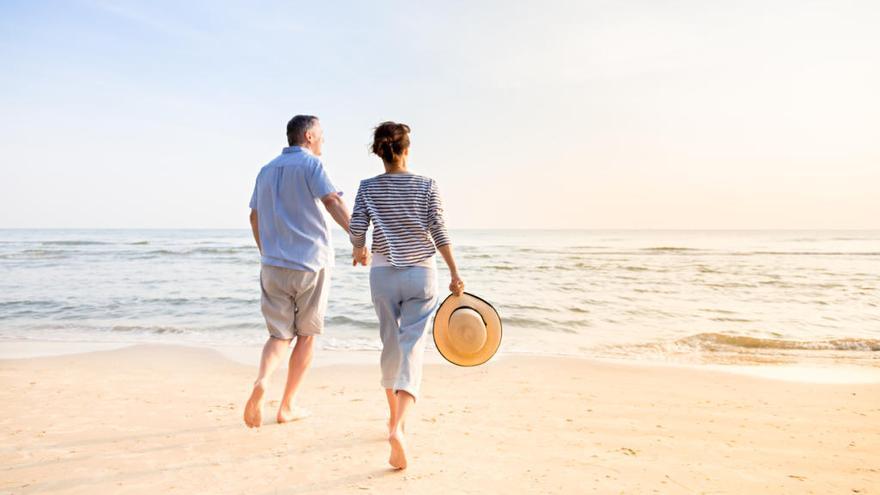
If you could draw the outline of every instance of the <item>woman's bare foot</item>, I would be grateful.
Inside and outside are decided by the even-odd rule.
[[[389,459],[389,464],[396,469],[406,469],[407,465],[406,448],[405,438],[402,430],[398,430],[389,435],[389,441],[391,448],[391,453]]]
[[[293,406],[288,406],[282,405],[279,409],[277,416],[277,422],[280,424],[305,419],[311,415],[310,411],[304,408]]]
[[[249,428],[260,427],[262,423],[262,415],[263,399],[265,390],[262,383],[255,384],[251,395],[246,404],[244,412],[244,421]]]
[[[390,418],[387,423],[387,425],[389,436],[393,433],[392,428],[392,422]],[[405,423],[402,422],[400,425],[400,428],[403,433],[405,433]]]

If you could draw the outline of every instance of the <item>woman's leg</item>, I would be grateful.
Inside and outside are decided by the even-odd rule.
[[[409,393],[401,390],[396,393],[396,408],[397,414],[391,426],[391,431],[389,437],[389,442],[391,446],[391,453],[389,459],[389,464],[396,469],[405,469],[407,466],[406,442],[403,430],[403,426],[406,415],[408,411],[414,403],[414,397]]]
[[[393,386],[396,380],[401,358],[398,338],[400,311],[400,289],[396,279],[398,274],[396,269],[389,267],[374,267],[370,273],[370,284],[373,303],[379,321],[380,331],[380,336],[383,346],[380,361],[382,375],[381,384],[385,390],[389,408],[389,419],[388,423],[389,431],[396,415],[396,399],[393,393]]]
[[[425,346],[427,339],[427,329],[437,305],[436,290],[436,275],[434,270],[421,267],[414,267],[407,270],[404,280],[403,299],[400,309],[400,322],[398,336],[400,359],[400,365],[393,388],[395,392],[402,391],[408,392],[414,399],[418,398],[421,381]]]
[[[399,338],[400,354],[400,367],[394,387],[397,400],[394,420],[392,421],[389,442],[391,446],[391,455],[388,462],[395,468],[402,469],[407,467],[406,446],[403,427],[408,412],[418,396],[422,375],[424,351],[428,324],[437,304],[436,295],[436,275],[434,270],[418,267],[407,269],[404,284],[404,300],[401,305]]]
[[[392,430],[391,431],[392,425],[396,421],[397,412],[397,399],[392,388],[385,388],[386,399],[389,407],[389,418],[388,423],[389,435],[391,434]]]

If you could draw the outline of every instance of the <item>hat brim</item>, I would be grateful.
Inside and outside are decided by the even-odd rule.
[[[442,302],[434,316],[433,327],[433,337],[436,348],[445,359],[453,364],[464,367],[476,366],[487,362],[497,351],[500,345],[502,336],[502,325],[500,317],[496,309],[489,303],[481,298],[465,291],[461,296],[450,295]],[[486,325],[486,342],[479,350],[472,353],[464,354],[456,350],[450,341],[450,336],[448,330],[448,323],[452,312],[463,307],[468,307],[478,312],[481,316]]]

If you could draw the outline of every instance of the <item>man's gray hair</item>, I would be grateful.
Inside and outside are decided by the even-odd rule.
[[[316,116],[308,115],[296,115],[287,123],[287,137],[289,146],[301,145],[305,143],[305,133],[309,130],[318,122],[318,118]]]

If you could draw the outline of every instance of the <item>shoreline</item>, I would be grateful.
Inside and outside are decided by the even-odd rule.
[[[850,364],[822,365],[807,363],[694,363],[635,358],[631,359],[547,353],[500,352],[491,359],[495,362],[520,358],[573,359],[595,364],[608,364],[640,368],[681,369],[698,371],[715,371],[729,374],[789,382],[823,384],[880,384],[880,367]],[[13,340],[0,342],[0,361],[66,356],[139,347],[144,346],[216,351],[227,359],[241,365],[257,367],[262,345],[205,345],[193,343],[174,344],[170,343],[118,342],[67,342],[32,340]],[[317,349],[312,367],[325,367],[343,365],[376,365],[379,359],[379,350],[339,350]],[[430,365],[449,365],[435,349],[429,347],[425,353],[425,364]]]
[[[280,426],[273,421],[283,385],[283,373],[276,374],[268,391],[264,426],[248,430],[240,418],[257,366],[237,363],[216,350],[143,344],[119,349],[41,358],[0,360],[0,399],[3,403],[0,493],[298,493],[584,493],[876,493],[880,472],[874,455],[880,448],[880,385],[795,383],[706,370],[632,366],[565,358],[509,356],[476,368],[426,364],[422,396],[406,426],[411,464],[403,473],[388,468],[387,409],[376,365],[351,364],[319,366],[310,371],[297,402],[313,412],[312,417]]]

